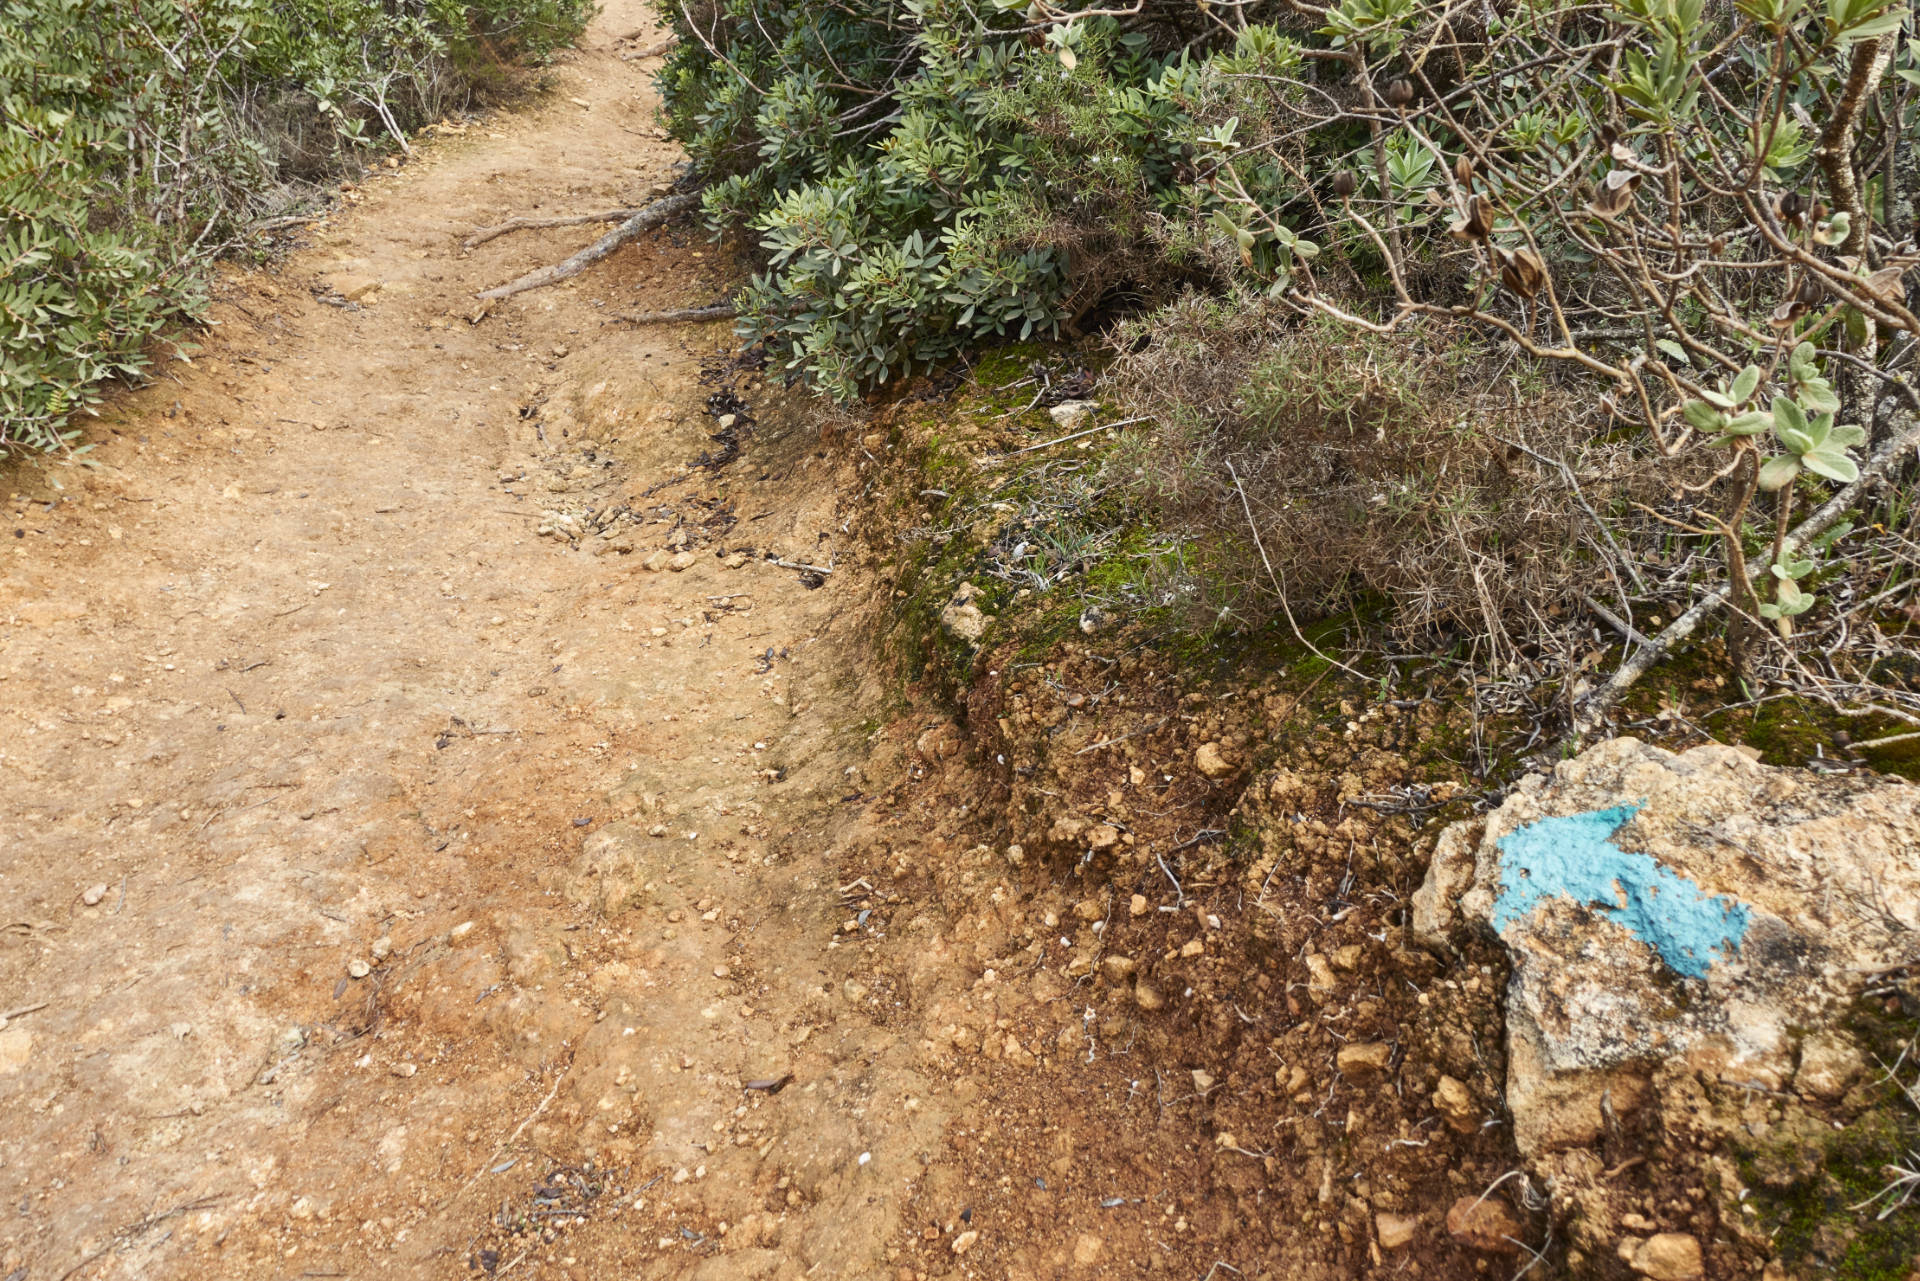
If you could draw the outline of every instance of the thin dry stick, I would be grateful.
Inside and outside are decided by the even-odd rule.
[[[497,1145],[491,1154],[455,1192],[441,1203],[440,1209],[444,1209],[468,1190],[495,1162],[500,1155],[514,1144],[531,1123],[537,1119],[553,1101],[570,1068],[570,1063],[556,1077],[546,1096],[505,1141]]]
[[[1347,664],[1324,653],[1305,636],[1292,615],[1286,592],[1266,552],[1241,481],[1232,463],[1229,459],[1226,464],[1241,502],[1254,542],[1277,593],[1285,616],[1296,638],[1317,657],[1330,664],[1336,666],[1361,679],[1365,679],[1365,675]]]
[[[476,295],[482,300],[493,301],[571,278],[612,253],[621,246],[697,204],[701,198],[698,192],[670,196],[652,203],[630,217],[605,236],[562,262],[528,273],[509,283]]]
[[[976,463],[977,467],[984,468],[997,465],[1011,458],[1064,443],[1100,432],[1112,430],[1152,420],[1153,414],[1116,421],[1084,429],[1032,445],[1009,451],[1005,454],[980,459]]]
[[[548,218],[517,216],[495,225],[478,229],[463,242],[463,248],[470,250],[498,237],[518,230],[563,227],[602,222],[622,221],[643,212],[641,208],[622,208],[577,215]]]
[[[702,322],[732,319],[738,315],[738,309],[732,304],[718,304],[713,306],[621,314],[608,318],[603,324],[623,323],[637,325]]]

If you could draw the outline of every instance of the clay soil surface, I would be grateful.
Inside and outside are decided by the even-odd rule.
[[[590,243],[601,226],[520,232],[465,251],[463,237],[502,218],[638,205],[674,177],[679,155],[655,126],[646,7],[617,0],[523,111],[437,132],[408,164],[370,176],[277,269],[228,278],[200,349],[95,423],[84,466],[14,467],[0,481],[0,1083],[0,1278],[621,1277],[1272,1276],[1477,1273],[1487,1262],[1425,1248],[1386,1257],[1370,1235],[1379,1206],[1431,1207],[1500,1173],[1498,1143],[1452,1169],[1411,1121],[1432,1108],[1386,1088],[1368,1161],[1424,1161],[1432,1194],[1370,1191],[1344,1147],[1295,1141],[1288,1127],[1365,1114],[1279,1053],[1274,1011],[1309,1032],[1301,941],[1269,946],[1273,982],[1225,942],[1261,905],[1230,882],[1173,893],[1151,862],[1125,887],[1010,858],[960,729],[883,682],[875,637],[893,591],[859,525],[872,451],[819,425],[739,359],[727,326],[627,328],[616,313],[709,304],[727,292],[729,268],[692,221],[654,231],[568,284],[510,298],[476,322],[475,294]],[[1116,936],[1188,969],[1161,1017],[1097,959]],[[1224,994],[1204,1018],[1189,997],[1212,984]]]

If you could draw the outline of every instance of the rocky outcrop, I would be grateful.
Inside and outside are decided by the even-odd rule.
[[[1713,745],[1675,754],[1623,738],[1604,743],[1524,783],[1492,815],[1445,832],[1414,902],[1413,932],[1432,949],[1450,950],[1468,929],[1489,932],[1504,942],[1513,967],[1507,994],[1507,1099],[1519,1148],[1593,1249],[1604,1249],[1643,1275],[1686,1276],[1700,1255],[1687,1233],[1622,1238],[1602,1172],[1623,1157],[1622,1135],[1661,1135],[1668,1142],[1686,1125],[1703,1125],[1716,1090],[1798,1099],[1813,1108],[1841,1097],[1863,1073],[1863,1056],[1834,1022],[1871,976],[1920,960],[1920,791],[1901,782],[1764,767],[1740,750]],[[1618,1214],[1627,1227],[1651,1227],[1637,1213]]]

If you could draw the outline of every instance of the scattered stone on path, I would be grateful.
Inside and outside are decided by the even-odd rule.
[[[1086,400],[1068,400],[1049,408],[1048,413],[1052,420],[1063,429],[1071,431],[1090,425],[1089,420],[1097,407],[1097,402]]]
[[[355,979],[362,979],[368,976],[372,970],[369,963],[363,959],[355,958],[348,962],[347,969],[349,976]]]
[[[1833,1032],[1816,1032],[1804,1038],[1800,1046],[1799,1063],[1793,1079],[1794,1088],[1806,1097],[1830,1102],[1840,1099],[1865,1069],[1864,1061],[1858,1049],[1845,1037]]]
[[[374,941],[370,949],[372,957],[376,962],[385,960],[391,953],[393,944],[391,938],[384,935]]]
[[[1376,1238],[1383,1249],[1398,1249],[1410,1243],[1418,1225],[1418,1217],[1385,1212],[1378,1212],[1375,1219]]]
[[[1696,1281],[1704,1276],[1704,1265],[1701,1247],[1694,1236],[1678,1233],[1661,1233],[1644,1240],[1631,1236],[1623,1238],[1618,1249],[1619,1255],[1634,1271],[1655,1281]]]
[[[1129,916],[1136,918],[1142,916],[1149,910],[1149,903],[1145,896],[1137,893],[1131,896],[1129,907]]]
[[[951,1250],[956,1255],[964,1254],[977,1242],[980,1235],[978,1231],[970,1229],[957,1235],[951,1243]]]
[[[326,279],[327,286],[337,295],[350,302],[367,301],[383,287],[383,282],[376,278],[358,273],[336,273]]]
[[[1479,1128],[1477,1111],[1470,1091],[1464,1083],[1449,1075],[1441,1075],[1432,1096],[1432,1101],[1451,1129],[1460,1134],[1472,1134]]]
[[[1504,1202],[1492,1196],[1470,1196],[1459,1197],[1449,1210],[1446,1219],[1447,1232],[1456,1242],[1486,1253],[1518,1254],[1525,1229]]]
[[[1377,1042],[1351,1043],[1341,1047],[1336,1056],[1336,1063],[1342,1075],[1358,1085],[1369,1084],[1385,1074],[1390,1064],[1392,1050],[1388,1044]]]
[[[667,568],[673,572],[682,572],[691,567],[697,561],[693,552],[683,551],[674,555],[667,563]]]
[[[1134,1001],[1139,1008],[1150,1012],[1162,1009],[1166,1004],[1166,998],[1157,986],[1145,980],[1135,982],[1133,993]]]
[[[95,907],[103,900],[106,895],[108,888],[105,884],[97,884],[87,888],[82,895],[82,903],[88,907]]]
[[[1223,753],[1219,744],[1214,742],[1202,743],[1195,753],[1195,767],[1207,778],[1216,780],[1226,777],[1234,772],[1235,767]]]

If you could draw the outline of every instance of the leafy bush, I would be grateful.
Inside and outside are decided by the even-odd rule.
[[[1143,265],[1135,257],[1175,161],[1166,151],[1176,123],[1154,84],[1163,64],[1149,53],[1155,37],[1103,17],[1049,29],[1029,22],[1010,0],[976,6],[951,0],[864,0],[836,6],[762,6],[747,0],[713,0],[698,6],[660,5],[682,39],[661,77],[670,123],[710,182],[705,207],[713,226],[759,232],[770,268],[743,293],[748,331],[780,354],[788,367],[843,399],[901,370],[931,364],[978,340],[1052,335]],[[1192,5],[1162,3],[1157,8],[1191,19]]]
[[[0,449],[55,449],[73,438],[67,419],[95,403],[106,380],[139,373],[154,335],[201,304],[200,269],[256,216],[288,201],[287,179],[320,177],[352,161],[355,150],[390,140],[402,146],[413,125],[455,105],[475,70],[492,58],[544,55],[582,28],[587,0],[173,0],[7,0],[0,8],[0,415]],[[300,133],[325,138],[316,155],[287,141]]]

